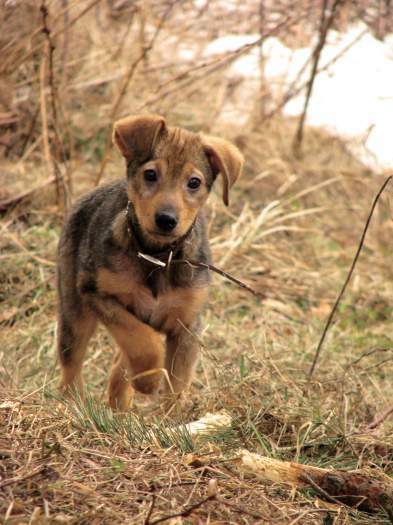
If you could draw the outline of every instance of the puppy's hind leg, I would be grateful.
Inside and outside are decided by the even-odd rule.
[[[96,328],[97,321],[93,313],[84,310],[81,315],[77,317],[67,315],[61,312],[59,314],[58,324],[57,345],[62,377],[60,385],[61,392],[70,393],[73,389],[78,390],[80,395],[83,395],[83,383],[81,370],[88,343]]]

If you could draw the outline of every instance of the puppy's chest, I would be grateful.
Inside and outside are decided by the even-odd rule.
[[[129,312],[145,323],[160,331],[166,332],[177,329],[182,323],[189,325],[199,310],[203,302],[205,295],[200,289],[186,288],[172,288],[164,279],[158,280],[158,291],[144,284],[150,281],[136,271],[128,270],[112,271],[102,267],[97,274],[97,284],[98,292],[115,296]]]

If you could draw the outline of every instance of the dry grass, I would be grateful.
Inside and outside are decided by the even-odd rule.
[[[186,406],[163,421],[154,406],[139,398],[135,412],[124,418],[113,416],[104,404],[107,373],[114,345],[104,330],[99,331],[91,345],[85,368],[89,395],[86,404],[67,404],[56,396],[57,373],[54,347],[56,298],[54,289],[55,251],[63,216],[62,206],[57,206],[54,185],[49,185],[3,215],[0,226],[0,517],[6,524],[76,523],[81,524],[148,523],[186,510],[207,497],[210,478],[218,481],[218,495],[175,523],[370,524],[390,523],[383,511],[374,516],[320,500],[314,490],[294,492],[281,485],[259,482],[239,472],[233,455],[240,447],[276,458],[344,469],[362,467],[378,475],[393,475],[393,425],[389,418],[372,430],[371,422],[392,404],[393,341],[392,326],[393,268],[390,261],[393,228],[389,197],[382,197],[353,279],[342,302],[311,383],[307,385],[307,374],[325,321],[352,260],[372,199],[384,178],[370,172],[348,153],[342,141],[308,129],[301,160],[292,155],[291,146],[296,124],[278,117],[258,125],[253,117],[241,131],[219,123],[220,101],[230,88],[222,70],[175,61],[174,50],[220,34],[219,17],[189,4],[174,5],[153,47],[138,64],[121,98],[123,84],[140,53],[141,11],[131,14],[133,2],[123,2],[125,12],[108,11],[117,2],[98,2],[65,32],[61,32],[90,2],[47,2],[56,45],[54,68],[58,115],[54,123],[49,103],[50,91],[40,82],[39,69],[45,57],[45,40],[36,31],[40,26],[39,4],[30,1],[32,15],[19,24],[22,6],[6,18],[8,34],[1,35],[4,80],[0,113],[14,111],[19,123],[5,128],[1,180],[0,200],[35,186],[58,172],[76,196],[92,186],[102,167],[103,181],[123,174],[121,159],[110,154],[107,138],[112,117],[143,109],[164,113],[172,123],[221,133],[235,140],[247,158],[245,175],[233,192],[230,209],[224,209],[216,189],[210,204],[210,235],[215,263],[253,286],[267,297],[262,302],[218,276],[214,275],[209,304],[204,315],[200,366]],[[171,426],[224,409],[232,416],[232,425],[203,441]],[[236,12],[227,18],[225,31],[258,31],[257,14],[237,24]],[[42,90],[47,97],[49,152],[45,150],[40,105]],[[147,23],[156,23],[171,3],[158,2],[143,14]],[[63,153],[56,151],[55,125],[58,129]],[[17,98],[6,102],[12,88]]]

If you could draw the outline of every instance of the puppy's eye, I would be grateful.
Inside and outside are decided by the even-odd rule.
[[[148,169],[144,171],[144,180],[147,182],[154,182],[158,179],[156,171],[153,169]]]
[[[195,190],[199,188],[201,184],[201,179],[200,179],[197,177],[191,177],[188,182],[187,185],[189,189]]]

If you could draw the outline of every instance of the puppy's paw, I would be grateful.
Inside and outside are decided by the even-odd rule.
[[[162,379],[160,370],[151,370],[144,372],[133,378],[132,382],[134,389],[143,394],[150,395],[155,394],[158,390],[161,384]]]
[[[58,389],[60,394],[64,397],[70,400],[74,400],[75,401],[84,399],[84,391],[82,386],[74,383],[66,383],[63,381],[59,384]]]
[[[126,412],[131,408],[132,404],[134,391],[130,385],[127,385],[117,390],[112,387],[108,394],[108,404],[110,408],[114,411],[119,412]]]

